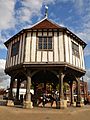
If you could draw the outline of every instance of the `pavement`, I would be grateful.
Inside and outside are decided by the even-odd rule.
[[[35,107],[31,109],[25,109],[20,106],[8,107],[9,106],[0,105],[0,120],[90,120],[90,105],[86,105],[82,107],[68,107],[64,109],[55,109],[55,107],[51,108],[52,107],[44,107],[46,108],[40,107]]]

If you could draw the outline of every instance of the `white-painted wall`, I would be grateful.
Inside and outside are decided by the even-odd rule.
[[[60,62],[64,62],[64,47],[63,34],[62,32],[59,32],[59,45],[58,43],[59,47],[59,60]]]
[[[72,38],[66,34],[63,35],[63,32],[59,32],[57,35],[57,32],[46,32],[38,31],[38,34],[36,31],[32,33],[30,32],[27,33],[27,38],[26,36],[25,38],[26,34],[23,34],[13,40],[9,43],[7,56],[6,63],[6,68],[11,67],[18,64],[25,63],[42,63],[47,64],[47,62],[50,63],[57,63],[55,64],[65,62],[72,65],[77,67],[81,69],[85,69],[84,60],[83,50],[82,46],[78,43]],[[53,49],[49,51],[44,51],[46,50],[42,51],[38,50],[38,36],[52,36],[53,39],[52,42]],[[11,57],[11,52],[12,44],[18,41],[19,41],[20,41],[19,50],[19,54],[15,56]],[[79,45],[79,53],[80,57],[78,57],[74,55],[72,55],[72,41]]]
[[[65,40],[65,50],[66,58],[66,62],[72,65],[81,69],[85,69],[84,57],[83,53],[83,49],[81,45],[72,38],[69,38],[71,37],[66,35],[64,36]],[[72,54],[72,42],[73,42],[79,46],[79,57]]]

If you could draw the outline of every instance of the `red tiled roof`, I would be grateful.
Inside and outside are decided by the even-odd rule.
[[[43,19],[45,20],[41,21],[37,24],[30,28],[33,29],[59,29],[63,27],[61,27],[55,23],[54,23],[51,21],[47,19]]]

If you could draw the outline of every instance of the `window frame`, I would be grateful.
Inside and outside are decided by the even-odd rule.
[[[38,44],[37,44],[37,47],[39,51],[52,51],[53,50],[53,37],[52,36],[38,36]],[[49,42],[49,37],[51,40],[50,40],[51,42]],[[43,40],[39,41],[40,40],[40,38]],[[44,45],[46,45],[46,49]],[[45,38],[46,38],[46,41],[45,41]],[[41,47],[39,46],[41,44]],[[51,44],[51,46],[50,45]],[[46,42],[46,43],[45,42]]]
[[[12,44],[11,53],[11,57],[16,56],[19,52],[20,41],[18,41]]]
[[[79,53],[79,45],[78,45],[72,41],[72,55],[74,55],[78,57],[80,56]]]

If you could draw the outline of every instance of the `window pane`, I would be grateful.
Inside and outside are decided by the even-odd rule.
[[[38,44],[38,49],[48,50],[52,49],[52,37],[39,37]]]
[[[38,49],[42,49],[42,37],[39,37],[38,45]]]
[[[74,45],[75,50],[78,51],[79,51],[79,49],[78,45]]]
[[[43,39],[43,49],[47,49],[47,38],[45,36]]]
[[[77,56],[79,56],[79,46],[72,42],[72,54],[73,54]]]
[[[48,40],[48,49],[52,49],[52,37],[49,37]]]
[[[12,51],[11,56],[14,56],[18,54],[19,50],[19,41],[17,42],[12,45]]]
[[[42,44],[40,42],[38,48],[41,49],[42,49]]]

